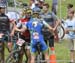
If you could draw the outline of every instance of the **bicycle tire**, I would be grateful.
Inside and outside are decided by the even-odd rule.
[[[61,25],[62,26],[58,26],[57,29],[58,37],[59,39],[63,39],[65,35],[65,31],[63,26]]]
[[[12,55],[15,53],[20,51],[19,50],[14,50],[8,55],[8,57],[6,58],[6,63],[13,63],[14,62],[14,59]],[[12,59],[13,59],[13,60]],[[12,61],[11,61],[12,60]],[[12,62],[13,61],[13,62]]]
[[[5,62],[8,63],[17,63],[19,62],[14,62],[8,61],[14,59],[12,56],[14,53],[19,52],[19,49],[15,50],[13,50],[6,59]],[[25,59],[24,61],[23,59],[23,63],[26,63]]]

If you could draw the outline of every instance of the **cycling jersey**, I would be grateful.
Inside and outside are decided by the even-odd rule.
[[[21,33],[22,35],[26,37],[30,37],[30,33],[29,30],[24,31],[26,32]],[[20,20],[22,24],[24,24],[28,22],[30,20],[27,18],[23,19]]]
[[[31,52],[34,53],[38,50],[37,49],[36,47],[38,42],[40,43],[41,47],[41,51],[43,51],[47,50],[48,47],[47,46],[44,41],[44,40],[41,30],[42,32],[42,29],[43,25],[47,25],[48,24],[44,21],[40,19],[34,18],[30,20],[26,25],[26,26],[29,30],[31,35]]]
[[[25,30],[27,31],[21,33],[20,36],[20,37],[26,41],[26,42],[30,42],[30,34],[29,30]],[[20,19],[20,21],[21,22],[17,23],[17,27],[19,27],[24,24],[26,24],[29,20],[29,18],[24,18]]]
[[[11,39],[9,35],[10,31],[10,22],[8,17],[4,14],[0,14],[0,33],[1,33],[5,34],[3,38],[4,38],[3,43],[4,41],[5,40],[11,42]]]
[[[8,18],[5,14],[0,14],[0,32],[2,32],[6,33],[8,31],[9,33],[10,29],[10,22]]]

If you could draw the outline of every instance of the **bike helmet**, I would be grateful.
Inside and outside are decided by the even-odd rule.
[[[33,13],[38,13],[38,15],[41,11],[41,9],[37,7],[38,8],[34,8],[33,11]]]
[[[32,9],[28,8],[26,9],[26,13],[31,13],[32,15]]]

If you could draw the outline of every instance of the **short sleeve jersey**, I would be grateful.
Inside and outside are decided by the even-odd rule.
[[[75,30],[75,18],[71,19],[73,20],[68,19],[66,20],[65,25],[65,29],[74,30]],[[71,31],[69,31],[68,36],[69,39],[75,39],[75,32]]]
[[[8,16],[7,16],[4,14],[0,14],[0,32],[5,32],[10,31],[10,22]]]

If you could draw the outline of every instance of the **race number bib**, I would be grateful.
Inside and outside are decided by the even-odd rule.
[[[4,34],[2,33],[0,33],[0,37],[1,39]]]
[[[35,32],[33,34],[33,38],[35,39],[39,39],[39,33]]]
[[[25,41],[23,39],[19,38],[17,42],[17,45],[22,46]]]

